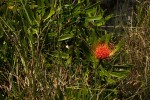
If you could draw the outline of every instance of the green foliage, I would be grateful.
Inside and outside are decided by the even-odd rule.
[[[0,27],[0,36],[1,40],[0,49],[0,60],[1,64],[0,66],[1,74],[0,78],[2,85],[6,82],[9,86],[3,87],[4,91],[7,95],[6,99],[57,99],[55,100],[64,99],[77,99],[85,100],[89,99],[96,100],[94,99],[101,100],[105,99],[109,100],[118,98],[118,92],[117,88],[120,81],[126,77],[129,72],[129,65],[126,64],[122,65],[118,65],[119,59],[119,55],[121,55],[121,51],[122,41],[118,44],[114,50],[110,61],[105,60],[101,61],[93,57],[92,50],[92,45],[96,42],[102,40],[108,44],[114,41],[111,41],[111,35],[105,33],[105,30],[101,30],[99,26],[104,25],[106,21],[110,19],[112,15],[104,16],[104,11],[100,7],[100,2],[93,4],[87,0],[80,0],[73,2],[70,0],[15,0],[11,1],[7,1],[1,8]]]

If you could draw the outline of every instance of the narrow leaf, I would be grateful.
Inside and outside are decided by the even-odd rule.
[[[131,68],[132,65],[128,65],[122,64],[124,65],[113,65],[114,68]]]
[[[113,77],[122,78],[126,76],[128,76],[126,75],[130,72],[128,71],[115,71],[117,72],[112,72],[109,74]]]
[[[105,17],[105,21],[110,20],[108,19],[112,18],[113,15],[112,14]]]
[[[100,16],[93,17],[89,17],[85,19],[88,21],[101,20],[102,18],[101,14]]]
[[[111,38],[112,34],[108,34],[105,32],[106,37],[105,42],[107,46]]]
[[[84,9],[86,10],[99,6],[102,1],[103,0],[100,0],[100,1]]]
[[[64,52],[53,52],[52,56],[53,55],[55,57],[59,58],[60,57],[64,59],[68,59],[69,58],[69,54],[68,54]]]
[[[73,37],[75,35],[73,34],[65,34],[61,36],[60,36],[58,41],[62,41],[67,40]]]
[[[103,19],[101,20],[95,25],[100,26],[101,26],[105,24],[107,22]]]
[[[120,40],[116,47],[110,54],[110,56],[111,56],[119,50],[123,45],[124,41],[122,40]]]
[[[31,25],[32,23],[32,22],[30,18],[26,8],[22,0],[20,0],[21,3],[23,7],[28,20]]]
[[[50,12],[46,19],[44,19],[44,21],[48,19],[48,18],[52,18],[50,17],[55,14],[54,5],[54,0],[52,0],[52,2]]]
[[[72,12],[77,11],[79,10],[84,2],[81,2],[77,4],[73,7]]]

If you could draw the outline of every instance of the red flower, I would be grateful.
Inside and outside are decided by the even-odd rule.
[[[105,44],[100,44],[96,46],[94,52],[95,57],[98,59],[107,59],[109,56],[111,52],[111,51],[107,45]]]

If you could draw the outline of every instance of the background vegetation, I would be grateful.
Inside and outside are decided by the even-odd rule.
[[[70,100],[98,100],[133,99],[148,100],[150,97],[150,57],[150,44],[149,40],[150,36],[150,1],[136,1],[136,6],[131,5],[130,13],[126,14],[121,10],[115,9],[118,7],[124,9],[123,3],[127,4],[129,3],[124,2],[116,7],[113,7],[114,11],[110,12],[110,10],[105,7],[102,1],[91,2],[90,0],[13,0],[3,0],[0,4],[1,5],[0,10],[0,98],[5,99],[25,99],[30,100],[34,99],[47,100],[57,100],[61,99]],[[113,44],[113,56],[111,56],[109,60],[104,60],[100,61],[94,57],[92,51],[95,44],[100,41],[109,44]],[[107,25],[114,25],[113,28]]]

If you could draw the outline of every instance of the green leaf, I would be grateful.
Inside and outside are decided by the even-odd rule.
[[[87,7],[87,8],[84,9],[87,10],[88,10],[93,8],[99,6],[102,1],[103,0],[100,0],[100,1],[92,5]]]
[[[61,58],[66,59],[70,58],[69,57],[69,54],[61,52],[60,54]]]
[[[105,17],[105,21],[110,20],[108,19],[112,18],[113,14],[109,15]]]
[[[106,37],[105,42],[107,46],[111,38],[112,34],[107,34],[105,30],[105,33]]]
[[[47,20],[48,18],[52,18],[50,17],[55,14],[55,12],[54,8],[51,8],[50,12],[46,19],[45,20]]]
[[[114,68],[120,68],[118,69],[122,68],[120,69],[126,69],[131,68],[132,65],[127,64],[129,65],[124,64],[122,65],[113,65]]]
[[[68,59],[69,58],[69,54],[63,52],[59,52],[55,51],[57,52],[53,52],[52,56],[57,57],[55,58],[59,58],[59,57],[64,59]]]
[[[32,22],[27,10],[22,0],[20,0],[21,3],[25,12],[25,13],[30,24],[32,24]]]
[[[99,23],[98,21],[96,25],[99,26],[101,26],[105,24],[107,22],[103,19],[99,21]]]
[[[37,3],[38,3],[38,7],[40,10],[40,14],[42,14],[42,17],[44,15],[45,11],[44,6],[45,8],[45,5],[44,0],[38,0]]]
[[[87,13],[90,18],[94,12],[95,14],[97,10],[95,9],[97,8],[93,8],[93,9],[86,10],[86,15]]]
[[[51,32],[53,33],[48,33],[49,38],[50,37],[54,37],[57,36],[57,33],[55,32]]]
[[[99,74],[101,75],[99,76],[107,76],[108,78],[109,74],[107,70],[105,70],[101,65],[100,68],[101,70]]]
[[[127,76],[127,73],[128,75],[130,71],[114,71],[116,72],[112,72],[109,74],[113,77],[120,78],[118,79],[123,78],[126,76]]]
[[[11,26],[12,25],[8,23],[8,19],[6,23],[6,19],[5,21],[1,16],[0,18],[2,21],[2,23],[3,21],[5,25],[13,32],[14,32],[14,28]]]
[[[113,79],[109,78],[107,80],[109,84],[115,84],[117,82]]]
[[[72,33],[70,34],[65,34],[61,36],[60,36],[58,41],[62,41],[67,40],[73,37],[75,35]]]
[[[104,17],[100,15],[101,16],[91,17],[86,18],[87,21],[91,21],[100,20]]]
[[[77,4],[73,7],[72,12],[76,12],[76,11],[80,10],[81,7],[84,2],[83,1]]]
[[[55,14],[54,5],[54,0],[52,0],[51,8],[48,16],[46,16],[48,17],[44,19],[44,21],[47,20],[47,19],[53,17],[51,16]]]
[[[109,15],[104,18],[102,18],[98,23],[97,21],[97,26],[101,26],[105,24],[107,20],[108,20],[113,17],[111,16],[113,15]]]
[[[119,50],[123,45],[124,41],[122,40],[120,40],[116,47],[110,54],[110,56],[111,56]]]

